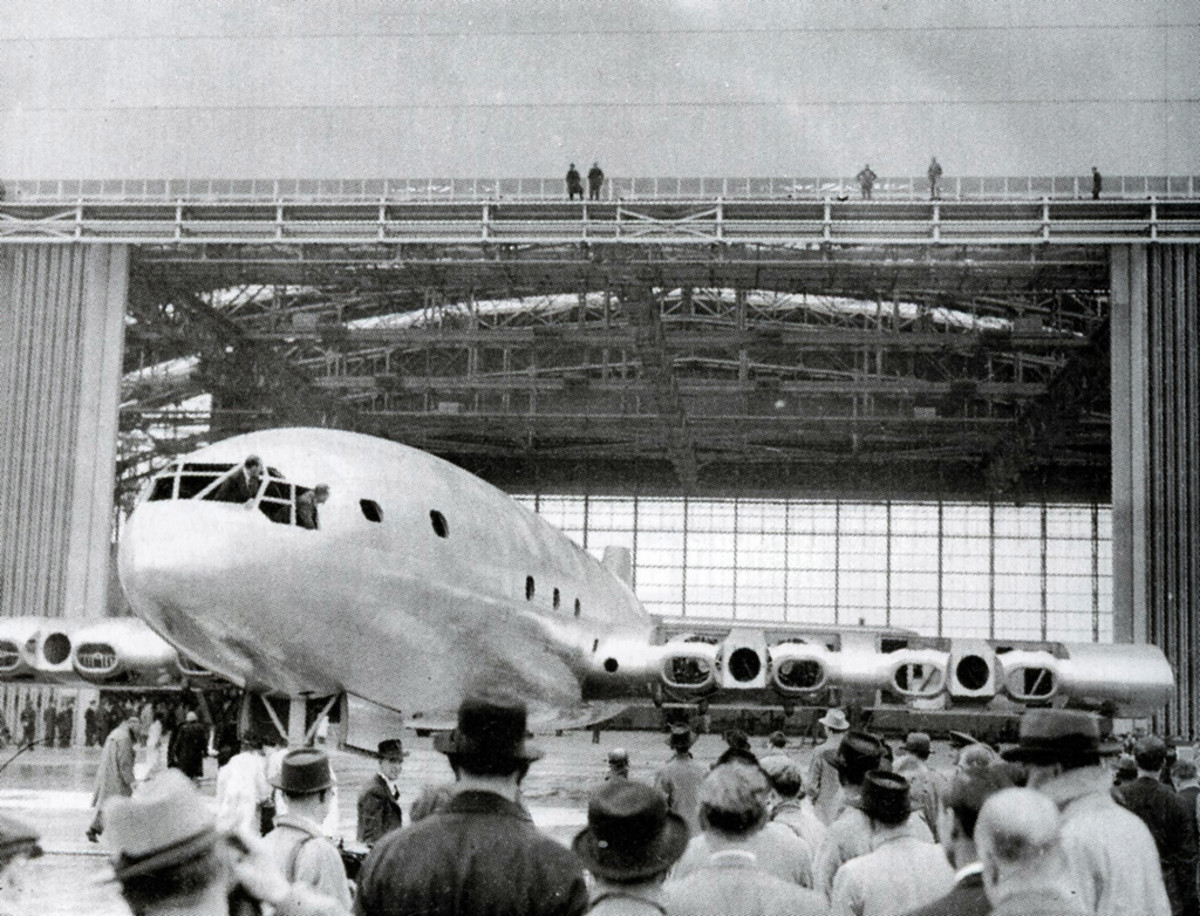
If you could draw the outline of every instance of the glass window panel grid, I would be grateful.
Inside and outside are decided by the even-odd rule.
[[[635,585],[649,611],[670,616],[725,617],[855,625],[860,621],[911,628],[930,635],[1111,641],[1112,636],[1111,509],[1106,506],[1063,504],[1014,505],[956,502],[887,502],[759,499],[701,499],[592,496],[517,496],[599,558],[607,545],[624,546],[633,552]]]

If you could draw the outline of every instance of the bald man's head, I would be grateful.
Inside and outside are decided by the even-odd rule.
[[[1014,892],[1057,880],[1065,867],[1065,859],[1060,842],[1059,814],[1056,806],[1048,797],[1034,790],[1025,788],[1009,788],[996,793],[983,804],[975,828],[975,840],[983,867],[983,875],[988,896],[994,905]]]
[[[1046,796],[1032,789],[1012,788],[1000,791],[986,801],[980,811],[975,829],[975,839],[982,855],[987,855],[999,862],[1016,864],[1034,861],[1059,842],[1059,818],[1057,806]]]

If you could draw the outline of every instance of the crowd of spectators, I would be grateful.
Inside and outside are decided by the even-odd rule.
[[[179,754],[140,780],[130,773],[134,751],[149,729],[139,714],[127,714],[106,737],[93,830],[110,849],[113,876],[135,914],[275,912],[285,914],[650,914],[833,914],[847,916],[986,914],[1130,914],[1193,916],[1197,913],[1197,772],[1191,754],[1170,755],[1162,739],[1145,734],[1127,746],[1137,771],[1130,779],[1117,777],[1122,747],[1102,734],[1098,719],[1085,712],[1045,709],[1024,714],[1015,746],[1000,750],[957,732],[954,763],[936,767],[928,734],[910,733],[895,749],[882,736],[856,727],[836,708],[820,719],[828,739],[803,760],[780,732],[758,753],[743,732],[726,733],[727,747],[710,768],[691,757],[696,736],[685,723],[674,724],[666,737],[671,751],[657,771],[636,779],[623,748],[613,748],[590,796],[586,826],[567,846],[535,828],[522,795],[522,783],[545,753],[528,734],[525,703],[507,694],[482,692],[463,700],[455,730],[435,736],[434,747],[446,757],[454,781],[424,786],[405,819],[398,781],[406,754],[399,738],[378,747],[378,769],[358,792],[358,840],[368,851],[354,856],[341,847],[327,821],[336,783],[328,754],[319,747],[284,749],[249,740],[227,757],[217,776],[215,805],[201,793]],[[10,874],[41,851],[36,829],[0,817],[0,904]],[[186,735],[189,716],[173,729]]]

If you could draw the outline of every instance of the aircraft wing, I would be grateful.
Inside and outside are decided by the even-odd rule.
[[[39,617],[0,618],[0,681],[112,688],[166,688],[201,683],[212,678],[211,672],[191,662],[137,618],[109,618],[97,620],[79,620]]]
[[[928,709],[1018,710],[1030,707],[1066,707],[1088,709],[1115,716],[1138,717],[1160,712],[1174,690],[1174,676],[1160,648],[1145,644],[1104,644],[921,636],[912,630],[884,627],[814,625],[771,621],[670,618],[657,618],[653,639],[616,634],[597,642],[584,683],[584,698],[648,697],[657,702],[701,702],[794,707],[851,704],[876,707],[891,704]]]

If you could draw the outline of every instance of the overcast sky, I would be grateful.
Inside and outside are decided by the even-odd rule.
[[[936,153],[950,175],[1073,175],[1098,165],[1105,174],[1200,174],[1200,3],[1190,0],[642,0],[476,2],[253,0],[5,0],[0,34],[0,177],[335,177],[558,176],[572,160],[587,166],[596,158],[613,176],[807,176],[853,174],[866,161],[881,175],[919,174]]]

